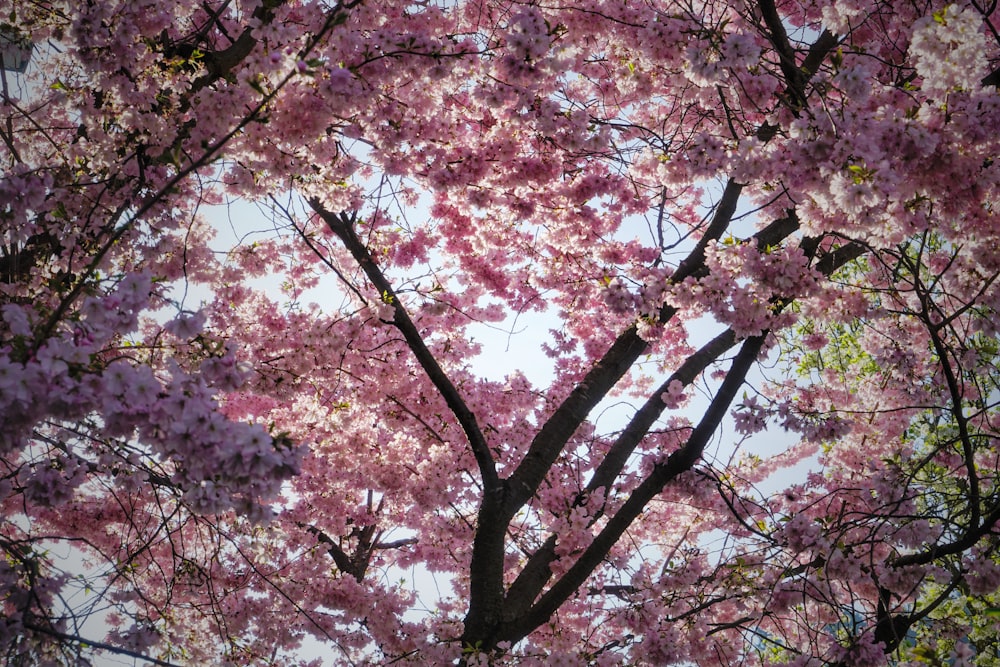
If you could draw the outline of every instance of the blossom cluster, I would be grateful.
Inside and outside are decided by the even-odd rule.
[[[984,56],[988,49],[979,14],[971,8],[952,4],[930,15],[919,19],[914,26],[909,50],[921,79],[921,91],[933,99],[944,100],[950,92],[960,90],[971,91],[980,87],[980,81],[987,75],[988,65]]]
[[[775,248],[757,249],[753,243],[715,243],[706,250],[706,266],[711,270],[703,279],[687,278],[683,283],[672,286],[667,290],[667,301],[673,305],[693,309],[695,313],[705,309],[714,315],[719,322],[731,327],[739,338],[758,335],[767,330],[780,328],[790,323],[793,318],[778,307],[779,299],[805,295],[815,289],[818,277],[800,248]]]
[[[173,364],[159,375],[148,365],[136,363],[122,354],[113,356],[108,345],[138,326],[138,313],[148,304],[153,287],[150,275],[136,273],[124,277],[108,295],[87,297],[72,328],[37,345],[32,334],[43,325],[40,316],[29,307],[7,303],[3,308],[6,344],[0,362],[0,411],[9,427],[4,434],[4,452],[13,456],[27,446],[38,423],[82,420],[87,414],[96,413],[99,425],[93,437],[141,441],[150,446],[155,454],[176,465],[173,482],[211,512],[233,507],[249,512],[260,512],[259,498],[274,498],[282,481],[296,470],[294,451],[281,452],[263,426],[229,421],[219,414],[214,393],[238,388],[246,376],[232,352],[207,357],[194,375]],[[59,465],[60,473],[50,466],[35,467],[30,477],[22,480],[36,502],[67,501],[86,476],[78,460],[67,456]],[[179,333],[191,333],[194,317],[182,315],[166,328]]]

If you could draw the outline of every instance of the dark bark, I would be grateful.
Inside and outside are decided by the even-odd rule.
[[[448,376],[435,359],[396,293],[393,287],[376,263],[365,245],[357,235],[354,228],[355,219],[345,213],[335,214],[325,209],[319,200],[312,198],[309,202],[311,207],[341,241],[374,287],[381,300],[393,309],[393,318],[391,323],[400,331],[407,345],[454,415],[465,433],[477,462],[486,493],[495,493],[501,486],[491,454],[476,418]]]
[[[766,339],[766,334],[745,340],[726,377],[708,408],[682,448],[673,453],[662,463],[655,466],[652,473],[632,492],[626,501],[564,575],[547,590],[528,612],[514,619],[499,632],[500,640],[517,642],[543,623],[578,590],[655,496],[670,482],[691,469],[700,458],[707,444],[727,412],[731,402],[756,359]]]

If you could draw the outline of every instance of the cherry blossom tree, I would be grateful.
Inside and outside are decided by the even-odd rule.
[[[3,71],[0,284],[0,648],[8,664],[96,664],[109,655],[164,665],[455,664],[994,665],[1000,652],[1000,448],[998,151],[1000,42],[994,3],[787,1],[285,0],[0,0],[2,35],[34,46],[25,72]],[[552,372],[486,372],[485,326],[547,354]],[[543,339],[518,333],[525,321],[551,329]]]

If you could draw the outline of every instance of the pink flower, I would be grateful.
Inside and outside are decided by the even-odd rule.
[[[915,24],[909,50],[922,79],[921,91],[934,99],[943,99],[950,92],[958,90],[976,90],[981,86],[980,81],[989,72],[986,57],[988,46],[983,30],[983,22],[979,13],[973,9],[953,4],[920,19]]]
[[[29,312],[22,306],[15,304],[4,304],[0,309],[2,313],[2,318],[7,325],[11,334],[17,336],[30,336],[32,332],[29,316]]]
[[[661,394],[661,399],[668,409],[675,409],[681,406],[686,400],[684,393],[684,384],[678,380],[674,379],[668,384],[667,391]]]
[[[187,340],[191,339],[200,334],[205,324],[206,316],[205,311],[200,311],[193,313],[185,311],[180,314],[164,326],[164,330],[182,339]]]

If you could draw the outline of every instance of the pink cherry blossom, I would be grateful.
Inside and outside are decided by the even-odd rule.
[[[851,665],[983,663],[1000,585],[997,314],[1000,310],[1000,152],[996,22],[981,5],[861,2],[584,2],[242,0],[4,3],[2,35],[31,39],[31,58],[24,72],[3,71],[0,121],[0,650],[13,663],[62,665],[127,660],[193,664]]]

